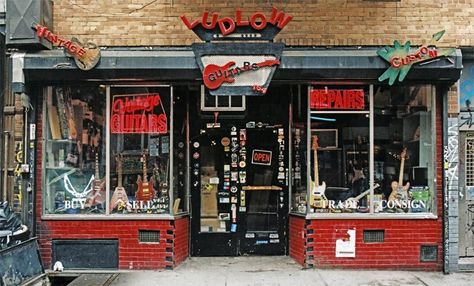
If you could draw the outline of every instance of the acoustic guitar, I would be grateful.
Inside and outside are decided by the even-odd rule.
[[[99,168],[99,155],[98,151],[95,151],[95,172],[94,179],[92,183],[92,188],[91,195],[88,199],[86,206],[90,207],[96,205],[105,203],[106,199],[105,180],[105,178],[100,179]]]
[[[153,180],[149,181],[148,182],[147,167],[147,151],[145,150],[142,155],[141,162],[142,160],[143,168],[143,179],[139,176],[138,175],[137,181],[137,185],[138,189],[136,193],[136,199],[140,201],[148,201],[153,199],[155,194],[153,184],[154,186]]]
[[[122,183],[122,175],[123,161],[122,154],[119,154],[115,157],[117,166],[116,168],[118,179],[117,185],[113,193],[110,203],[110,211],[111,211],[116,208],[120,209],[126,206],[128,202],[128,197]]]
[[[262,67],[269,67],[274,65],[278,65],[281,63],[277,60],[267,60],[262,62],[242,67],[232,68],[236,63],[231,61],[224,65],[220,66],[214,64],[210,64],[205,67],[203,71],[203,80],[206,87],[212,90],[219,88],[225,82],[229,83],[233,83],[235,80],[235,76],[240,74],[244,72],[251,71],[258,69]]]
[[[326,183],[323,181],[321,185],[319,185],[319,172],[317,152],[318,146],[318,136],[312,136],[312,141],[313,159],[314,181],[310,181],[310,206],[314,207],[317,200],[322,200],[325,202],[317,208],[325,208],[326,206],[327,199],[325,195]]]
[[[400,164],[400,170],[398,182],[394,180],[391,184],[391,187],[392,191],[389,197],[389,201],[402,200],[407,200],[408,198],[408,190],[410,186],[410,184],[411,183],[407,182],[404,187],[403,184],[404,164],[407,156],[407,148],[404,148],[401,153],[400,156],[401,163]]]

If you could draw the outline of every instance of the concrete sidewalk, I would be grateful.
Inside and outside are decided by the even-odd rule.
[[[147,271],[139,271],[120,273],[111,285],[121,285],[125,286],[136,285],[163,285],[196,286],[203,285],[207,286],[220,285],[230,286],[239,285],[259,286],[296,285],[308,286],[312,285],[349,286],[363,285],[372,286],[396,286],[400,285],[421,286],[431,285],[450,286],[474,286],[474,273],[458,273],[447,275],[437,272],[397,271],[336,270],[303,269],[290,258],[282,256],[274,257],[220,257],[190,258],[175,270]]]

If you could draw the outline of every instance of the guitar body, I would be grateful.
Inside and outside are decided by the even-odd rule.
[[[90,207],[101,204],[105,203],[106,199],[105,180],[103,179],[94,179],[94,180],[92,184],[93,191],[92,191],[90,196],[86,205]]]
[[[370,188],[369,188],[356,197],[351,197],[345,200],[343,204],[344,205],[346,209],[352,209],[354,210],[358,208],[358,203],[360,199],[364,197],[370,193]],[[374,186],[374,190],[380,186],[379,184],[375,184]]]
[[[153,187],[153,183],[152,181],[148,182],[144,182],[138,183],[138,180],[137,182],[138,186],[138,190],[136,193],[136,199],[140,201],[148,201],[153,199],[155,194]]]
[[[128,197],[126,192],[124,188],[122,187],[118,187],[118,185],[115,189],[110,202],[110,211],[111,211],[116,208],[120,208],[127,205],[128,201]]]
[[[219,88],[224,82],[231,83],[235,81],[233,74],[228,70],[236,63],[232,61],[223,66],[219,66],[214,64],[210,64],[205,67],[203,73],[203,79],[206,86],[211,90]],[[213,80],[210,79],[213,78]]]
[[[395,181],[394,180],[391,184],[391,186],[392,192],[391,192],[389,197],[389,201],[402,200],[408,200],[408,190],[410,187],[410,183],[407,182],[403,187],[403,185],[399,185],[399,183]]]

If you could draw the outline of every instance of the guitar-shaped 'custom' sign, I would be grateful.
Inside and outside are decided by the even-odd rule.
[[[269,67],[280,64],[279,60],[266,60],[266,61],[251,64],[249,63],[241,67],[231,67],[237,64],[233,61],[231,61],[226,64],[222,66],[210,64],[205,67],[203,71],[203,80],[206,87],[212,90],[219,88],[223,83],[232,83],[235,81],[235,77],[245,72],[258,70],[260,68],[265,67]]]
[[[140,201],[148,201],[153,199],[155,194],[153,186],[154,185],[153,181],[149,182],[147,176],[147,151],[145,151],[142,155],[142,159],[141,159],[143,166],[143,179],[139,176],[138,175],[137,183],[138,189],[136,193],[136,199]]]
[[[312,136],[312,143],[313,157],[314,163],[313,167],[314,173],[314,181],[310,182],[311,186],[310,191],[311,189],[310,196],[310,206],[314,206],[317,198],[322,200],[327,201],[327,199],[325,195],[326,183],[323,181],[321,185],[319,185],[319,178],[317,150],[319,146],[318,145],[318,137],[316,136]]]
[[[117,170],[118,182],[116,187],[113,193],[112,197],[110,201],[110,211],[111,211],[118,207],[120,208],[122,206],[126,206],[128,202],[128,197],[126,192],[123,186],[122,179],[122,173],[123,173],[122,169],[123,161],[122,154],[118,154],[116,157]]]

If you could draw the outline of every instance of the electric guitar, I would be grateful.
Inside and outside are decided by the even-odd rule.
[[[251,71],[258,69],[262,67],[269,67],[280,64],[279,60],[267,60],[262,62],[242,67],[230,68],[236,64],[233,60],[224,65],[220,66],[214,64],[210,64],[205,67],[203,71],[203,80],[206,87],[212,90],[219,88],[224,82],[231,83],[235,82],[235,76],[240,74],[244,72]]]
[[[126,192],[122,184],[122,154],[118,154],[116,157],[116,165],[117,163],[116,171],[117,169],[118,182],[111,199],[110,202],[110,211],[118,207],[119,209],[122,207],[126,206],[128,202],[128,197]]]
[[[318,159],[317,155],[318,143],[318,137],[316,136],[312,136],[312,145],[314,165],[313,164],[314,170],[314,181],[310,181],[310,206],[315,206],[317,199],[324,200],[326,203],[327,199],[325,195],[326,183],[323,181],[321,185],[319,185]],[[325,202],[324,205],[322,208],[325,208]]]
[[[345,200],[343,204],[347,209],[357,209],[359,200],[364,197],[370,193],[370,188],[368,189],[357,196],[355,197],[351,197]],[[374,185],[374,190],[380,186],[378,183]]]
[[[140,201],[148,201],[153,199],[155,194],[153,186],[154,185],[153,181],[149,182],[147,176],[147,152],[145,149],[145,152],[143,152],[141,160],[143,164],[143,179],[139,176],[138,175],[137,181],[138,191],[137,189],[136,195],[136,199]]]
[[[393,181],[391,184],[392,191],[389,197],[389,201],[402,200],[407,200],[408,198],[408,190],[410,186],[409,182],[408,181],[404,187],[403,184],[403,180],[404,166],[405,160],[407,156],[407,148],[404,148],[400,155],[401,162],[400,165],[400,171],[398,183],[397,181]]]
[[[95,153],[95,172],[94,179],[92,183],[92,189],[91,196],[90,196],[86,205],[90,207],[96,205],[105,203],[106,199],[105,180],[105,178],[101,179],[100,180],[99,167],[99,154],[97,150]]]

